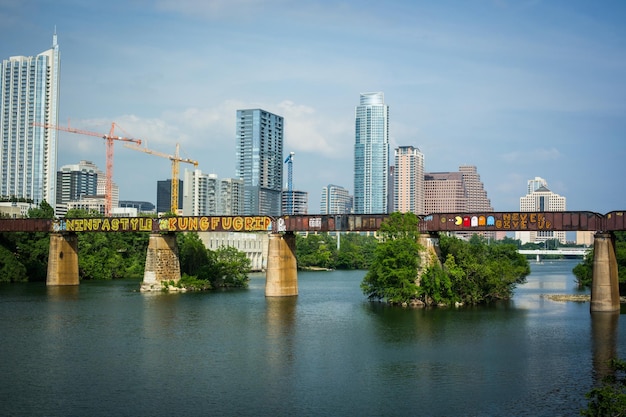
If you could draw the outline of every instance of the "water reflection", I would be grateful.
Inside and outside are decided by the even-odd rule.
[[[297,297],[266,297],[266,312],[267,336],[269,345],[268,358],[270,364],[276,361],[280,367],[284,361],[292,362],[294,358],[294,349],[293,342],[295,338],[295,317],[297,301]]]
[[[70,285],[68,286],[47,286],[46,289],[50,300],[55,301],[63,301],[78,300],[80,285]]]
[[[619,317],[619,312],[591,312],[591,331],[593,355],[593,361],[594,379],[596,383],[601,382],[603,378],[614,373],[609,364],[610,359],[617,358],[617,333]]]

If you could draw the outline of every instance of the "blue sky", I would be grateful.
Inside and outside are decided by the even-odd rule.
[[[626,1],[531,0],[403,1],[185,0],[110,0],[106,2],[77,0],[0,0],[0,57],[34,55],[49,48],[56,25],[62,61],[60,123],[106,134],[114,121],[123,128],[116,133],[146,140],[149,148],[171,154],[179,142],[182,156],[198,160],[201,171],[224,177],[235,176],[235,110],[260,107],[285,117],[285,155],[294,151],[294,188],[309,192],[309,213],[318,213],[321,188],[330,183],[353,189],[354,112],[361,92],[382,91],[390,108],[391,154],[396,146],[412,145],[424,152],[426,172],[455,171],[463,164],[476,165],[495,211],[516,211],[529,179],[543,176],[551,190],[567,198],[567,209],[605,212],[626,209],[626,24]],[[156,201],[156,181],[170,178],[170,161],[131,150],[116,142],[113,180],[120,186],[120,199]],[[105,169],[105,144],[101,139],[61,132],[58,166],[88,159]],[[181,163],[181,171],[192,166]]]

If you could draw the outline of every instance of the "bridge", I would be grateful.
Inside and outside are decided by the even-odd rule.
[[[385,214],[344,214],[340,215],[305,215],[274,217],[270,216],[183,216],[159,218],[143,217],[121,217],[66,219],[0,219],[0,232],[50,232],[50,244],[47,285],[78,285],[78,253],[77,234],[93,232],[117,233],[122,232],[148,232],[150,236],[141,291],[160,291],[162,282],[180,280],[180,268],[175,236],[176,232],[207,232],[216,231],[269,233],[269,243],[266,276],[266,296],[297,296],[297,265],[295,255],[295,232],[376,232],[389,216]],[[626,211],[613,211],[603,215],[588,211],[566,211],[562,212],[495,212],[473,213],[438,213],[420,216],[418,225],[421,243],[431,251],[435,251],[439,232],[573,231],[595,231],[594,248],[594,263],[591,298],[591,311],[620,311],[614,231],[626,231]]]
[[[562,247],[564,248],[550,249],[545,249],[523,250],[518,250],[518,253],[525,255],[535,255],[538,263],[541,259],[541,256],[549,256],[553,255],[562,256],[570,256],[583,257],[590,252],[591,248],[577,247]]]

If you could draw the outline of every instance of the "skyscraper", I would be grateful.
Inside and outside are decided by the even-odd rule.
[[[559,195],[553,192],[548,189],[546,180],[536,176],[534,180],[528,180],[527,195],[520,198],[520,212],[535,212],[566,211],[566,198]],[[541,231],[524,231],[516,232],[515,237],[523,243],[534,242],[532,243],[544,242],[548,240],[557,239],[562,243],[566,243],[566,232],[562,231],[543,230]]]
[[[323,187],[321,195],[320,208],[320,214],[347,214],[352,212],[352,198],[349,194],[349,192],[346,188],[336,185],[330,184],[327,186]]]
[[[60,57],[56,33],[53,36],[52,48],[35,56],[13,56],[2,61],[0,77],[0,130],[1,134],[0,159],[0,197],[13,197],[31,199],[37,204],[44,200],[54,207],[56,203],[57,130],[47,129],[34,124],[58,124]]]
[[[260,109],[249,109],[245,110],[237,110],[236,145],[236,176],[244,182],[244,205],[242,215],[281,215],[281,198],[283,174],[283,117],[271,113]]]
[[[425,198],[424,195],[424,155],[419,149],[412,146],[402,146],[395,149],[394,176],[393,191],[394,199],[393,210],[403,213],[410,212],[419,215],[425,214],[424,209]]]
[[[354,212],[358,214],[374,214],[387,212],[388,179],[389,171],[389,107],[384,104],[384,97],[382,91],[373,93],[361,93],[360,98],[360,105],[356,107],[355,128],[354,171]]]

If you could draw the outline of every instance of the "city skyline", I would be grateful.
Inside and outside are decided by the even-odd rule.
[[[329,183],[345,187],[353,194],[354,103],[358,93],[381,90],[390,109],[390,149],[412,145],[424,153],[425,172],[453,171],[460,165],[475,165],[496,211],[516,211],[529,179],[538,176],[549,180],[552,191],[568,197],[568,209],[604,212],[626,207],[620,179],[626,176],[624,135],[626,131],[623,71],[626,65],[625,27],[626,5],[614,0],[597,4],[563,1],[541,2],[476,1],[429,4],[396,1],[365,5],[350,0],[339,5],[324,2],[302,3],[233,1],[121,2],[115,0],[104,4],[76,4],[64,0],[54,3],[0,3],[0,58],[35,55],[50,48],[55,26],[62,56],[59,123],[106,134],[112,121],[120,125],[125,135],[145,140],[150,148],[168,153],[179,142],[182,156],[198,159],[200,170],[226,178],[235,176],[236,109],[260,108],[285,117],[284,153],[295,152],[293,188],[308,192],[310,213],[319,206],[320,190]],[[113,179],[120,187],[120,200],[155,201],[156,181],[170,178],[170,162],[156,158],[142,158],[116,143]],[[104,168],[105,148],[103,140],[59,131],[57,167],[87,159]]]

